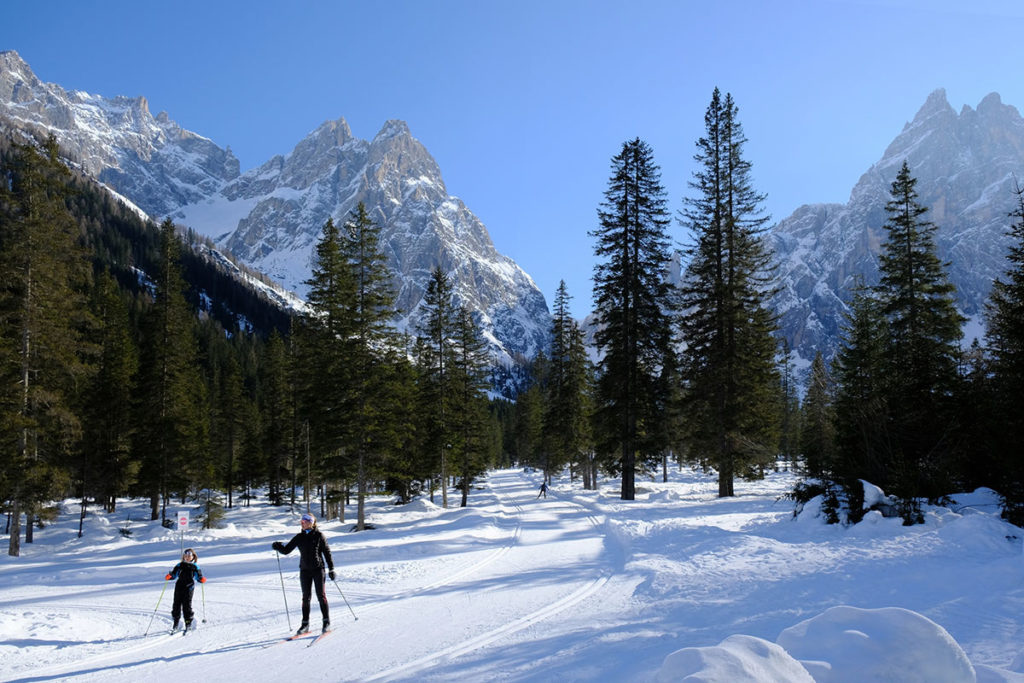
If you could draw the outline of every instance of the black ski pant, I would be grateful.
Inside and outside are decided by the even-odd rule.
[[[311,570],[302,568],[300,572],[300,582],[302,590],[302,624],[308,624],[310,615],[311,595],[311,589],[315,583],[316,595],[318,600],[323,620],[325,622],[329,621],[329,608],[325,590],[325,571],[321,568]]]
[[[190,623],[193,619],[192,599],[195,583],[181,583],[179,582],[175,584],[173,605],[172,608],[172,617],[175,624],[177,624],[180,616],[184,615],[185,622]]]

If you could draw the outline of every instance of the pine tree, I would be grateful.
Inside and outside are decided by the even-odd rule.
[[[999,488],[1004,498],[1005,515],[1019,525],[1024,519],[1024,461],[1019,456],[1021,445],[1024,441],[1024,404],[1020,389],[1024,384],[1024,188],[1017,186],[1016,191],[1017,206],[1010,216],[1015,219],[1008,232],[1011,242],[1007,257],[1009,263],[1006,274],[994,282],[986,311],[988,326],[986,339],[992,358],[994,404],[997,408],[999,429],[996,450],[1001,455]]]
[[[242,464],[256,418],[254,407],[246,393],[242,372],[235,349],[226,344],[221,357],[213,361],[213,379],[210,394],[215,398],[211,403],[211,439],[215,463],[220,473],[216,480],[227,493],[227,509],[234,508],[234,492],[246,478]]]
[[[638,138],[623,144],[620,152],[612,160],[612,172],[599,213],[599,227],[590,233],[596,240],[595,253],[601,260],[595,268],[594,293],[598,331],[594,341],[603,354],[599,371],[600,421],[606,428],[603,433],[603,451],[620,453],[615,469],[621,472],[621,499],[633,500],[635,496],[635,474],[638,456],[642,461],[657,457],[664,445],[656,438],[663,433],[659,423],[663,416],[656,408],[664,397],[659,380],[660,370],[671,350],[671,312],[673,305],[665,276],[670,255],[666,230],[669,223],[664,192],[650,146]]]
[[[85,393],[87,398],[83,407],[83,441],[82,445],[83,489],[100,501],[108,514],[115,511],[117,497],[127,491],[135,482],[139,465],[131,446],[136,427],[131,410],[139,366],[139,353],[130,324],[127,306],[113,279],[105,273],[97,278],[93,306],[101,325],[99,332],[101,352],[97,372]]]
[[[803,404],[799,447],[807,474],[816,478],[828,478],[834,475],[835,440],[833,388],[823,356],[819,350],[813,359]]]
[[[423,443],[427,454],[427,460],[434,463],[433,473],[439,473],[442,492],[442,506],[447,508],[447,496],[449,469],[448,459],[453,436],[452,417],[453,380],[452,371],[453,357],[452,340],[456,327],[456,308],[452,299],[453,291],[451,282],[447,274],[438,265],[432,272],[421,305],[422,313],[418,334],[418,358],[423,374],[421,385],[420,403],[423,408],[425,430]]]
[[[887,323],[877,301],[866,287],[860,285],[855,288],[843,328],[841,345],[833,362],[837,388],[835,402],[836,428],[836,460],[832,469],[833,478],[845,488],[850,505],[851,522],[858,522],[863,494],[858,480],[863,479],[887,489],[890,475],[891,443],[888,424],[888,397],[886,393],[884,354],[888,336]]]
[[[260,409],[262,433],[261,447],[268,460],[268,495],[271,502],[276,505],[282,504],[284,496],[284,484],[290,471],[294,466],[295,393],[292,378],[292,365],[289,346],[275,330],[270,335],[267,342],[262,348],[260,367]]]
[[[933,237],[937,227],[923,218],[928,209],[917,202],[916,182],[905,161],[891,187],[891,200],[886,204],[888,236],[879,259],[880,280],[875,290],[889,333],[885,351],[887,386],[892,434],[894,441],[892,469],[896,474],[893,493],[901,498],[908,511],[904,521],[919,517],[912,499],[919,496],[934,498],[941,494],[945,483],[944,460],[949,458],[955,424],[954,395],[958,380],[959,346],[963,318],[956,309],[953,286],[946,274],[946,265],[938,259]]]
[[[581,464],[583,454],[590,449],[592,437],[590,427],[590,369],[584,346],[583,333],[569,311],[570,296],[564,281],[560,281],[553,308],[551,359],[544,408],[543,428],[546,433],[545,441],[550,447],[550,470],[555,471],[567,465]]]
[[[723,99],[716,87],[705,116],[706,135],[698,140],[695,158],[699,166],[690,185],[697,195],[686,199],[681,220],[695,238],[686,251],[688,263],[681,285],[681,330],[686,349],[683,366],[690,440],[697,458],[718,470],[720,496],[734,496],[734,476],[754,476],[760,468],[774,460],[778,436],[778,375],[775,365],[775,320],[766,303],[771,293],[770,255],[761,237],[768,219],[761,209],[763,197],[751,187],[751,164],[742,157],[745,139],[731,95]]]
[[[795,464],[799,450],[800,433],[802,429],[801,423],[802,413],[797,388],[796,374],[792,360],[792,353],[787,340],[783,339],[782,344],[781,363],[782,367],[780,392],[781,412],[781,418],[779,448],[779,455],[789,463]]]
[[[351,421],[346,418],[344,409],[349,406],[352,396],[352,377],[348,363],[353,348],[351,311],[354,304],[354,281],[343,235],[332,219],[327,219],[316,247],[310,279],[305,282],[309,289],[306,313],[300,318],[296,336],[297,377],[300,411],[303,421],[307,451],[306,483],[305,498],[310,501],[312,481],[328,475],[338,479],[348,479],[352,474],[343,448],[351,436]]]
[[[353,294],[349,311],[350,343],[348,370],[352,384],[346,413],[350,426],[347,446],[355,462],[357,486],[357,531],[365,528],[365,500],[369,477],[381,475],[387,452],[397,447],[398,434],[386,411],[389,371],[388,365],[397,354],[397,339],[389,324],[397,315],[394,305],[395,297],[391,287],[391,275],[379,244],[380,228],[370,217],[361,201],[347,223],[343,243],[352,278]]]
[[[20,555],[20,517],[26,515],[26,542],[30,542],[34,519],[40,503],[58,493],[67,482],[65,463],[80,434],[80,419],[72,408],[76,382],[88,380],[88,371],[78,355],[81,315],[86,309],[84,293],[88,286],[88,261],[77,241],[77,225],[64,206],[69,172],[59,159],[55,139],[51,136],[40,153],[29,145],[15,145],[12,156],[0,170],[0,396],[0,437],[3,441],[2,493],[11,515],[9,555]]]
[[[139,480],[144,493],[150,497],[151,519],[167,520],[166,507],[169,496],[175,492],[184,492],[191,481],[190,470],[205,465],[208,459],[209,425],[206,388],[199,373],[198,346],[195,334],[195,318],[185,300],[185,285],[180,274],[181,244],[172,221],[167,218],[160,227],[160,258],[155,278],[155,298],[151,309],[146,315],[139,387],[137,447],[142,463]]]
[[[453,339],[452,373],[453,385],[453,424],[455,437],[453,447],[453,456],[457,458],[461,492],[461,507],[467,506],[470,487],[473,481],[487,469],[489,422],[487,416],[486,390],[488,386],[486,370],[488,363],[486,347],[477,325],[469,311],[463,304],[457,307]]]
[[[414,356],[409,339],[403,338],[401,353],[394,356],[386,365],[387,375],[384,382],[386,389],[383,393],[385,400],[383,411],[389,419],[392,446],[384,463],[384,477],[387,489],[396,495],[400,503],[408,502],[419,492],[421,482],[428,480],[431,473],[425,469],[419,446],[424,429],[421,422],[422,414],[417,407],[417,368],[410,359]]]

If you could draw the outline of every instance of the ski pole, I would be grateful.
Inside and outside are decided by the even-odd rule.
[[[202,623],[206,623],[206,613],[205,590],[205,584],[201,582],[201,588],[203,607],[203,616]]]
[[[158,609],[167,585],[167,580],[165,580],[155,609],[145,632],[144,633],[144,637],[148,635],[148,631],[152,624],[154,618]]]
[[[279,573],[281,580],[282,592],[284,600],[289,631],[293,628],[290,621],[290,614],[288,610],[287,601],[283,577],[283,572],[281,568],[280,557],[280,553],[275,550],[275,555],[276,555],[279,568]]]
[[[341,590],[336,580],[331,580],[339,591],[346,605],[349,609],[353,616],[354,620],[358,621],[358,618],[354,612],[354,611]]]

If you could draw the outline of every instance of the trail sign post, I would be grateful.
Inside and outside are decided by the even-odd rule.
[[[181,551],[183,554],[184,546],[184,532],[188,529],[190,520],[190,512],[187,510],[177,512],[177,525],[180,533]]]

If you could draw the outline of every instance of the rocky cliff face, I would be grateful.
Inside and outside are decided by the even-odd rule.
[[[948,272],[957,289],[959,307],[967,316],[980,317],[993,280],[1006,270],[1008,215],[1014,208],[1016,179],[1024,179],[1024,121],[1014,107],[1003,104],[997,94],[989,94],[975,109],[965,106],[959,114],[952,109],[943,90],[936,90],[887,149],[882,158],[861,177],[845,205],[829,204],[805,205],[774,227],[769,237],[779,265],[782,289],[772,304],[781,315],[783,332],[801,358],[809,362],[819,348],[830,358],[837,347],[847,301],[859,278],[870,286],[878,281],[877,256],[886,237],[884,204],[890,199],[890,186],[905,159],[918,183],[919,202],[930,209],[924,217],[937,225],[936,242],[940,258],[951,263]]]
[[[344,119],[323,123],[284,157],[278,156],[241,175],[233,153],[194,133],[182,129],[164,113],[151,116],[144,98],[106,98],[42,83],[15,52],[0,52],[0,126],[56,136],[63,150],[86,171],[138,206],[156,221],[166,216],[209,237],[250,266],[303,294],[315,245],[328,218],[342,225],[359,202],[363,202],[382,229],[382,244],[394,273],[398,304],[404,315],[397,327],[415,331],[418,309],[430,273],[436,265],[448,272],[454,284],[457,302],[468,306],[482,326],[496,362],[508,365],[516,355],[531,357],[547,344],[550,316],[543,296],[526,272],[496,250],[483,224],[458,198],[449,195],[436,162],[402,121],[388,121],[370,142],[353,137]]]
[[[168,215],[179,206],[207,195],[239,175],[239,162],[229,150],[221,149],[211,141],[181,128],[163,111],[153,118],[144,97],[122,97],[106,98],[79,91],[66,91],[58,85],[41,82],[15,51],[0,52],[0,116],[7,126],[20,129],[38,136],[55,135],[64,154],[86,172],[126,197],[155,219]]]

